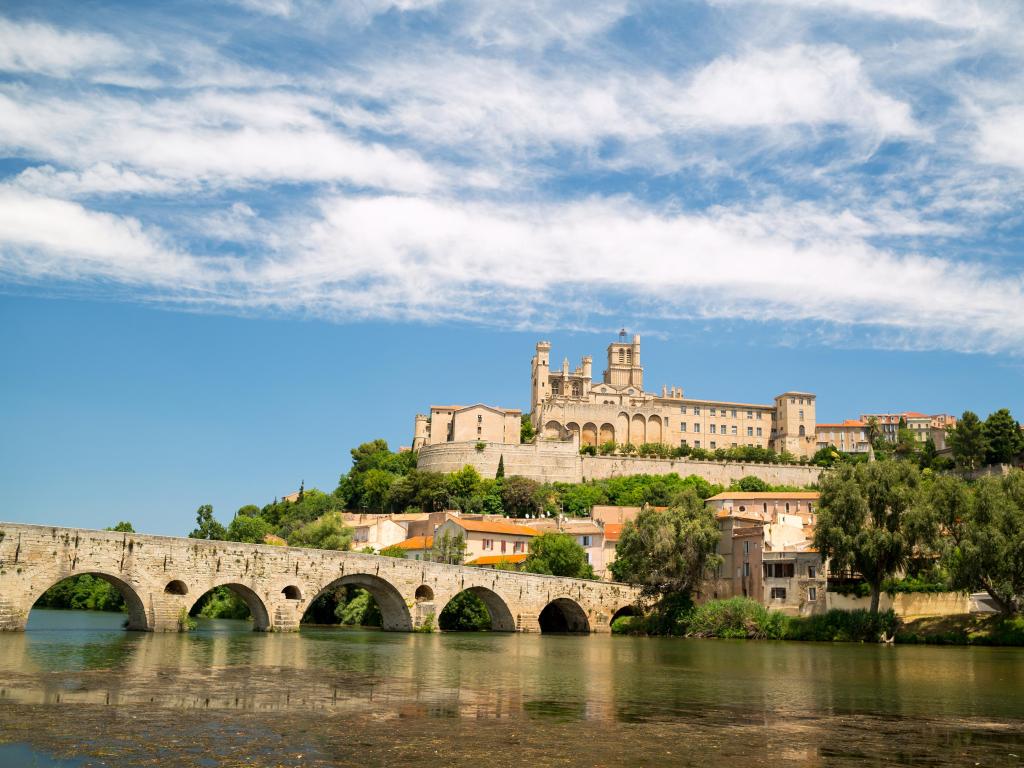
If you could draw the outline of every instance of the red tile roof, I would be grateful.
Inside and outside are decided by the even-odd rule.
[[[474,566],[493,565],[501,563],[523,563],[527,557],[527,554],[512,554],[510,555],[491,555],[479,557],[465,563],[467,566]]]
[[[410,550],[431,549],[433,546],[433,536],[420,535],[409,538],[395,545],[400,548]]]
[[[620,538],[623,524],[615,523],[607,523],[604,527],[604,538],[606,542],[617,542]]]
[[[467,520],[456,517],[450,517],[447,519],[467,531],[524,536],[537,536],[541,534],[531,527],[500,521],[489,521]]]

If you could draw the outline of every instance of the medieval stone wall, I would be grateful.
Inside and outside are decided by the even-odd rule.
[[[499,462],[503,457],[506,476],[518,475],[544,482],[562,482],[577,483],[582,481],[582,468],[577,444],[571,441],[561,442],[539,440],[530,444],[477,443],[472,442],[425,445],[419,451],[417,467],[424,471],[447,473],[457,471],[468,465],[474,466],[483,477],[495,477]]]
[[[755,476],[772,485],[789,485],[803,487],[817,482],[823,470],[820,466],[809,466],[732,462],[702,461],[683,459],[659,459],[613,456],[582,456],[581,461],[581,475],[584,480],[602,479],[641,474],[657,475],[675,473],[683,477],[697,475],[715,484],[727,485],[746,476]]]

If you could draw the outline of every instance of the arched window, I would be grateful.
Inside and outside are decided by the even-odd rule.
[[[805,432],[805,427],[802,423],[799,427],[799,429],[798,433],[800,437],[804,437],[806,433]]]
[[[625,350],[621,349],[620,349],[618,353],[619,359],[619,363],[621,364],[625,362]]]

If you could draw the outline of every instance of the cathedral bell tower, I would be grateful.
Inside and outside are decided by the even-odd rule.
[[[609,345],[607,349],[608,358],[607,369],[604,373],[604,383],[619,387],[631,386],[643,392],[643,370],[640,359],[640,335],[635,333],[629,342],[626,330],[622,329],[617,340]]]

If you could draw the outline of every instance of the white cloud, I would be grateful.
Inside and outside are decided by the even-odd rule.
[[[72,168],[108,165],[145,176],[222,185],[285,181],[340,182],[406,191],[424,191],[438,184],[439,174],[413,151],[392,149],[377,143],[366,143],[350,138],[316,114],[310,97],[292,97],[269,92],[244,97],[208,95],[145,102],[97,94],[89,101],[44,97],[21,90],[9,96],[0,91],[0,110],[6,117],[0,125],[0,147],[23,150]]]
[[[36,166],[25,169],[13,179],[12,184],[25,190],[46,196],[62,198],[75,198],[96,195],[125,194],[173,194],[190,188],[178,181],[142,174],[119,168],[105,161],[78,171],[60,171],[49,165]]]
[[[1019,169],[1024,169],[1024,106],[1009,106],[997,110],[990,114],[982,115],[979,119],[977,141],[975,147],[980,158],[985,162],[1009,166]]]
[[[0,274],[16,281],[35,280],[110,280],[146,288],[182,290],[199,287],[213,275],[195,259],[166,245],[159,233],[147,230],[135,219],[87,209],[80,204],[32,194],[20,189],[0,186]]]
[[[458,26],[458,32],[480,47],[513,49],[520,48],[541,49],[553,43],[560,43],[572,48],[587,42],[592,37],[607,30],[627,14],[630,4],[627,0],[606,0],[602,2],[579,3],[562,0],[523,0],[513,3],[496,0],[480,0],[467,3],[466,15]]]
[[[718,58],[696,75],[674,110],[679,115],[706,124],[743,127],[754,126],[773,127],[797,124],[815,125],[840,124],[885,136],[910,136],[919,134],[908,105],[878,91],[864,73],[860,58],[847,48],[836,46],[810,46],[799,45],[773,51],[756,51],[742,56]]]
[[[725,6],[748,5],[779,6],[803,10],[813,10],[832,14],[844,12],[911,21],[924,21],[943,26],[970,28],[992,26],[1001,8],[993,3],[976,0],[711,0],[712,4]]]
[[[0,17],[0,70],[12,72],[37,73],[61,77],[83,69],[109,66],[121,63],[127,59],[130,53],[129,48],[114,38],[104,34],[61,30],[49,25],[34,22],[20,23]]]

